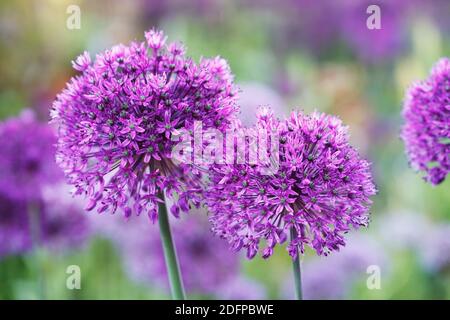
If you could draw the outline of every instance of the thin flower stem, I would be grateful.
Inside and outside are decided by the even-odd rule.
[[[164,192],[160,196],[162,197],[163,203],[159,203],[159,213],[158,217],[160,232],[168,275],[171,290],[172,298],[175,300],[185,300],[185,295],[183,283],[181,275],[178,261],[176,251],[172,237],[169,222],[167,209],[165,201]]]
[[[40,211],[37,205],[31,202],[28,207],[29,226],[32,243],[33,252],[34,268],[37,275],[37,296],[39,300],[46,300],[46,283],[42,256],[43,252],[41,252],[41,245],[42,239],[41,239],[40,216]]]
[[[296,257],[293,261],[293,271],[294,275],[295,291],[296,299],[299,300],[303,300],[302,289],[301,274],[300,255],[297,248],[297,252]],[[290,231],[291,235],[291,239],[293,239],[297,238],[297,233],[294,227],[292,227]]]

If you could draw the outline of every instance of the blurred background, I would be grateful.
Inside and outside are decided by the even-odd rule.
[[[228,61],[241,92],[242,119],[251,124],[258,105],[271,105],[280,117],[295,109],[324,111],[339,116],[350,128],[352,142],[373,164],[373,170],[379,193],[374,199],[369,228],[350,235],[348,246],[338,253],[320,259],[309,251],[302,260],[305,298],[315,299],[449,299],[450,293],[450,179],[437,187],[430,186],[409,168],[399,136],[403,95],[409,84],[426,77],[433,64],[441,57],[450,55],[450,1],[446,0],[377,0],[277,0],[210,0],[60,1],[0,1],[0,120],[38,121],[47,126],[50,106],[56,95],[75,74],[70,62],[85,50],[93,55],[115,44],[144,39],[143,32],[154,27],[161,28],[169,37],[169,41],[182,41],[188,48],[187,54],[197,60],[202,56],[220,55]],[[124,221],[123,217],[83,212],[81,200],[71,199],[67,187],[62,182],[43,191],[42,207],[46,214],[41,233],[45,239],[39,246],[27,245],[28,234],[13,244],[11,214],[30,211],[22,198],[0,193],[0,299],[152,299],[169,297],[157,228],[144,217]],[[267,261],[258,257],[251,261],[229,251],[225,244],[208,232],[205,212],[191,214],[172,224],[189,299],[293,299],[290,259],[282,247]],[[366,7],[376,3],[381,9],[381,30],[368,30]],[[70,4],[80,8],[80,28],[71,28],[70,18],[74,12]],[[9,148],[0,155],[13,163],[18,150]],[[81,289],[69,289],[77,282],[69,277],[81,272]],[[380,284],[368,283],[374,270],[380,273]],[[1,180],[9,173],[3,165],[0,170]],[[33,166],[44,159],[34,159]]]

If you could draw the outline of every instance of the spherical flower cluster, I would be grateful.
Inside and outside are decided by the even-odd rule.
[[[129,46],[119,45],[97,55],[94,62],[86,52],[73,62],[74,68],[82,73],[72,79],[53,104],[52,119],[59,127],[59,137],[57,147],[57,158],[70,183],[75,185],[77,194],[85,194],[91,199],[86,209],[90,210],[96,207],[98,212],[109,211],[113,212],[119,207],[128,216],[146,211],[154,221],[157,217],[157,204],[165,191],[169,197],[178,194],[177,202],[171,209],[176,216],[180,210],[187,211],[192,203],[198,206],[200,190],[197,171],[184,165],[176,166],[171,159],[171,152],[177,141],[172,141],[172,135],[180,129],[191,130],[195,121],[202,121],[203,128],[226,129],[237,110],[235,102],[235,90],[229,68],[225,60],[218,57],[211,59],[201,59],[198,65],[184,55],[184,47],[176,43],[166,44],[166,38],[162,32],[152,30],[145,34],[146,42],[133,42]]]
[[[19,201],[33,201],[40,198],[42,188],[49,184],[55,183],[63,178],[62,172],[55,163],[55,148],[56,138],[54,132],[48,125],[37,122],[34,118],[32,111],[25,111],[18,117],[7,120],[0,125],[0,148],[2,152],[0,156],[0,193],[12,199]]]
[[[205,193],[207,204],[211,212],[210,219],[213,231],[228,241],[234,250],[246,249],[248,258],[253,258],[258,252],[261,240],[265,240],[265,249],[261,252],[264,258],[271,256],[276,245],[284,242],[292,230],[292,238],[288,246],[289,255],[296,257],[298,250],[303,253],[306,245],[314,248],[319,255],[325,255],[345,244],[344,236],[352,227],[367,226],[369,219],[368,210],[371,203],[370,198],[376,191],[371,176],[369,163],[361,159],[356,150],[349,145],[347,129],[337,118],[316,112],[310,115],[294,111],[286,121],[277,120],[270,112],[264,111],[258,116],[257,130],[266,130],[271,139],[279,139],[279,157],[274,157],[274,152],[270,155],[272,164],[278,162],[278,170],[271,172],[260,170],[262,166],[251,164],[215,165],[211,169],[209,190]]]
[[[404,105],[403,114],[405,121],[402,131],[402,138],[405,144],[408,157],[413,168],[417,170],[424,171],[426,174],[425,180],[434,185],[440,184],[446,177],[450,169],[450,60],[447,58],[442,58],[433,68],[429,77],[424,81],[416,83],[409,88],[406,94]]]
[[[191,293],[204,294],[213,294],[220,287],[232,280],[239,272],[239,257],[229,249],[226,243],[212,235],[208,227],[208,222],[203,212],[192,212],[186,219],[182,218],[172,227],[175,246],[178,254],[180,269],[183,275],[186,290]],[[125,268],[129,273],[131,277],[141,283],[146,283],[161,288],[167,288],[167,271],[160,236],[157,228],[139,221],[140,217],[126,222],[125,226],[122,222],[118,227],[110,229],[115,231],[111,234],[113,241],[117,243],[125,264]]]

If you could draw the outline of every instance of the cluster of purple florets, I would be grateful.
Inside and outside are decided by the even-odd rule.
[[[249,258],[253,258],[259,250],[260,241],[265,239],[266,247],[262,252],[263,258],[271,256],[276,245],[284,242],[291,231],[292,238],[287,249],[292,257],[305,250],[305,245],[311,246],[320,254],[327,254],[345,244],[344,234],[352,227],[368,224],[369,197],[375,193],[369,166],[348,143],[347,128],[336,118],[318,113],[310,115],[295,112],[286,121],[280,121],[265,109],[259,116],[256,131],[266,130],[269,135],[276,131],[279,141],[279,167],[277,172],[267,175],[253,165],[241,164],[214,165],[207,171],[187,163],[178,163],[171,155],[178,141],[172,138],[183,130],[193,131],[197,121],[201,121],[203,130],[216,129],[222,132],[240,129],[241,125],[237,120],[236,91],[228,65],[222,58],[202,59],[198,65],[184,56],[184,48],[178,44],[166,45],[163,33],[153,30],[145,34],[146,42],[135,42],[128,46],[119,45],[98,55],[93,63],[88,53],[84,53],[73,62],[74,68],[82,73],[74,78],[53,104],[52,119],[59,127],[59,139],[57,145],[57,159],[77,193],[89,196],[88,211],[97,208],[98,212],[122,210],[127,218],[134,213],[146,212],[154,222],[158,215],[158,204],[168,194],[174,204],[170,210],[177,218],[180,211],[186,211],[205,202],[210,210],[213,231],[228,241],[235,250],[245,247]],[[205,182],[210,182],[206,189]]]
[[[446,177],[450,169],[450,60],[447,58],[442,58],[433,68],[429,78],[424,81],[416,83],[409,88],[406,95],[403,112],[405,123],[402,130],[402,138],[405,144],[408,157],[413,168],[417,170],[424,171],[426,174],[425,180],[434,185],[440,184]]]
[[[201,194],[200,172],[185,165],[175,165],[171,158],[171,152],[177,141],[172,141],[172,135],[176,134],[178,129],[192,130],[195,121],[201,121],[204,128],[226,129],[237,110],[235,103],[235,92],[229,67],[225,61],[219,57],[211,59],[202,59],[198,65],[184,55],[184,47],[177,43],[166,44],[166,38],[161,31],[151,30],[145,34],[146,42],[133,42],[129,46],[119,45],[97,55],[93,63],[88,53],[84,53],[73,62],[74,68],[82,73],[72,79],[65,90],[58,96],[53,106],[52,120],[59,126],[59,139],[57,147],[57,158],[71,184],[76,185],[76,194],[86,194],[90,199],[87,210],[97,207],[98,212],[108,211],[113,212],[120,208],[127,217],[134,213],[147,212],[152,220],[156,220],[158,204],[166,193],[169,197],[177,195],[177,201],[171,209],[175,216],[181,211],[188,211],[192,205],[198,206]]]
[[[258,117],[257,128],[269,132],[277,132],[280,144],[279,151],[279,169],[274,173],[264,174],[257,165],[218,165],[211,168],[209,189],[205,196],[211,213],[210,219],[215,233],[226,239],[235,250],[246,249],[248,258],[253,258],[259,251],[261,242],[266,243],[261,255],[266,258],[271,256],[276,245],[284,243],[292,231],[292,236],[288,246],[289,254],[295,258],[299,250],[303,253],[306,245],[312,246],[319,255],[325,255],[345,244],[344,235],[353,227],[366,226],[369,220],[368,210],[371,203],[369,198],[376,192],[371,176],[369,163],[361,159],[357,152],[349,145],[347,129],[337,118],[316,112],[310,115],[294,111],[287,120],[283,121],[274,118],[273,114],[265,112]]]

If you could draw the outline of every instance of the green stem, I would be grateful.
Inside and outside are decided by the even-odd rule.
[[[179,265],[175,248],[171,233],[167,209],[165,201],[164,193],[161,193],[160,196],[164,202],[159,204],[159,213],[158,217],[160,232],[168,275],[173,300],[185,300],[185,294],[182,280]]]
[[[42,241],[41,236],[40,217],[40,213],[39,208],[36,204],[32,203],[28,207],[29,225],[33,251],[33,258],[35,262],[35,266],[34,267],[37,274],[37,293],[38,299],[42,300],[46,300],[46,283],[45,279],[43,262],[41,248],[41,243]]]
[[[299,300],[303,300],[302,289],[301,274],[300,255],[297,248],[297,252],[296,257],[293,261],[293,271],[294,275],[295,291],[296,299]],[[290,232],[291,234],[291,238],[292,240],[296,238],[297,238],[297,233],[294,227],[292,227]]]

